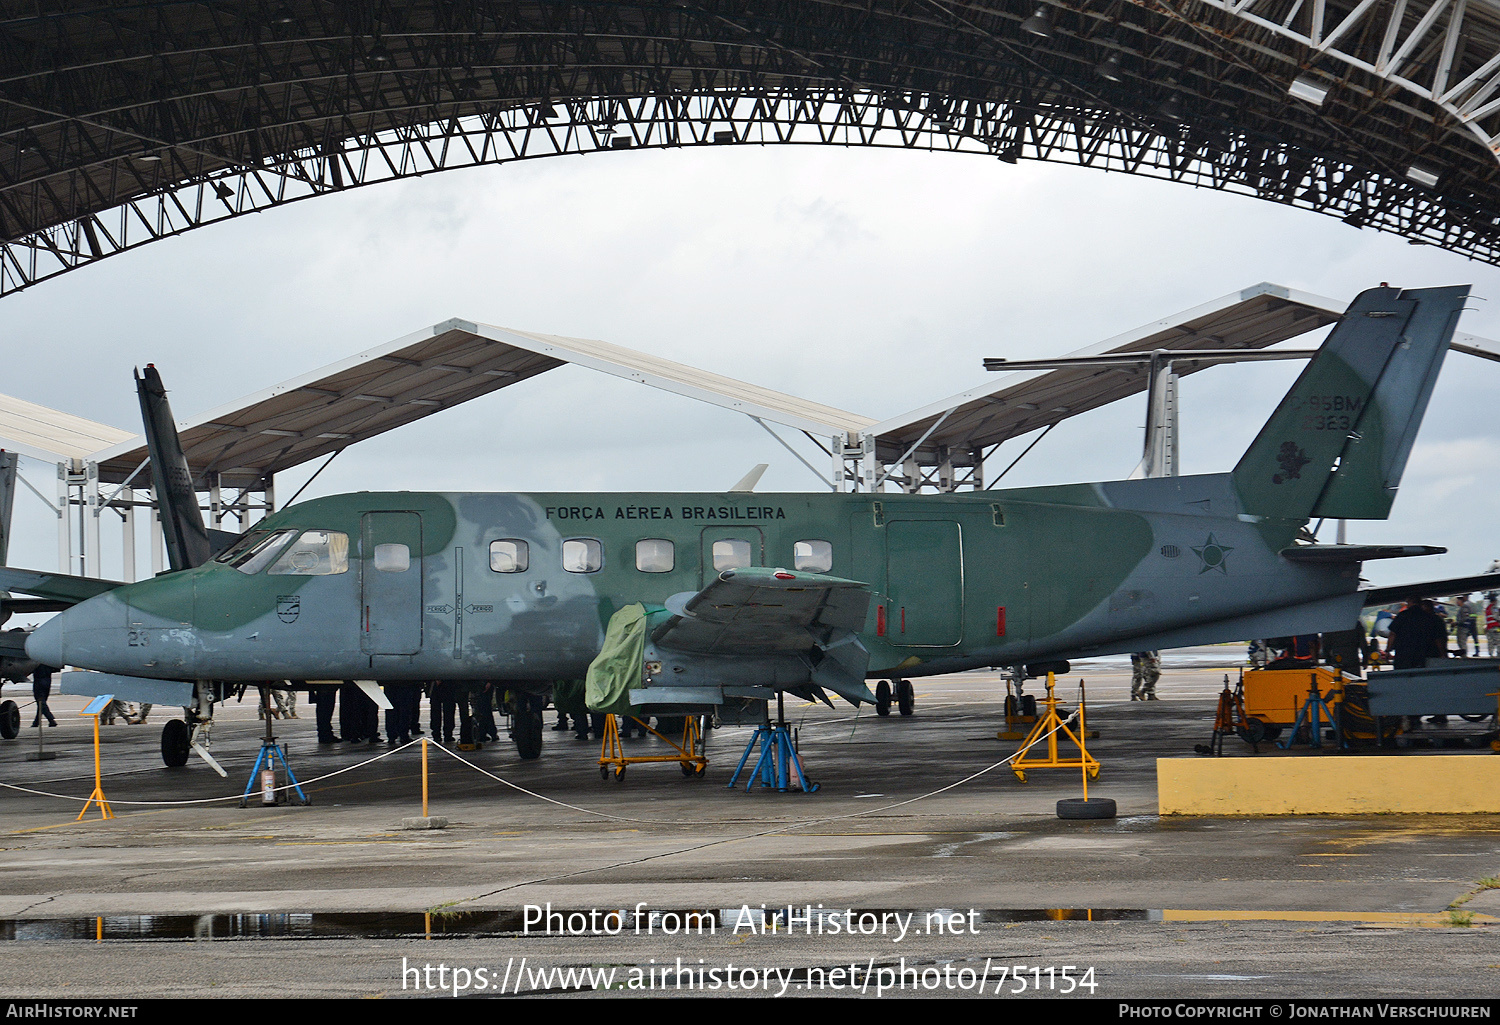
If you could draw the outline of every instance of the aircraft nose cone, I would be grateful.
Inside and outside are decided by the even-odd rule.
[[[64,613],[54,617],[34,630],[26,640],[25,647],[28,657],[44,665],[60,670],[65,664],[63,652],[65,634],[63,624]]]

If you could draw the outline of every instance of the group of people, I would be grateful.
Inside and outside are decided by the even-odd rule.
[[[1379,653],[1380,638],[1386,638],[1386,650],[1382,653],[1395,668],[1421,668],[1428,658],[1445,658],[1452,654],[1462,657],[1478,657],[1480,653],[1480,629],[1482,621],[1486,655],[1492,658],[1500,657],[1500,593],[1489,592],[1483,607],[1467,594],[1455,596],[1451,603],[1452,617],[1445,616],[1443,607],[1430,599],[1413,597],[1396,614],[1385,610],[1377,614],[1370,636],[1372,648]],[[1450,633],[1456,641],[1456,652],[1450,649]]]
[[[311,688],[317,715],[317,733],[320,746],[341,743],[382,743],[398,746],[423,736],[420,705],[425,692],[430,704],[429,727],[434,741],[452,743],[457,729],[461,739],[467,732],[475,742],[498,741],[495,699],[500,695],[492,683],[486,682],[481,690],[470,690],[459,682],[437,680],[426,683],[395,682],[382,685],[392,707],[385,711],[385,738],[381,737],[380,711],[374,700],[352,681]]]

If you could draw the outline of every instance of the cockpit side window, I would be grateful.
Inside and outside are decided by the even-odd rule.
[[[228,549],[215,558],[216,562],[229,565],[248,575],[257,574],[268,565],[298,533],[294,528],[272,531],[252,531],[237,541]]]
[[[306,576],[342,574],[348,571],[349,538],[347,534],[335,531],[319,530],[306,530],[285,551],[268,571],[268,575],[301,575]]]

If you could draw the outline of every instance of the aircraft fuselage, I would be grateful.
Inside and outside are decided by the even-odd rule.
[[[119,588],[81,603],[37,631],[27,650],[45,661],[128,675],[170,679],[490,679],[537,683],[582,677],[601,646],[605,624],[619,607],[699,590],[724,569],[748,565],[821,573],[864,582],[873,594],[861,640],[870,653],[869,675],[911,677],[1047,659],[1245,638],[1281,631],[1346,628],[1358,611],[1358,567],[1297,565],[1278,555],[1304,522],[1242,515],[1228,475],[1202,476],[946,495],[794,494],[527,494],[364,492],[317,499],[274,513],[216,561]]]

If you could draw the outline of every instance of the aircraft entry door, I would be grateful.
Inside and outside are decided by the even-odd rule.
[[[887,558],[887,639],[894,645],[949,646],[958,644],[962,637],[964,593],[961,527],[956,521],[898,520],[886,524]]]
[[[361,648],[371,655],[404,655],[417,653],[421,647],[422,613],[422,543],[420,514],[412,512],[370,512],[362,517],[360,561],[361,573]]]

